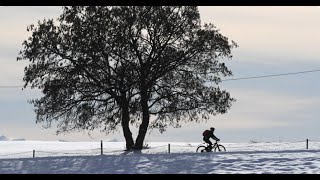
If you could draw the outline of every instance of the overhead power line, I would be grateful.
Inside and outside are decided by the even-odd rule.
[[[315,70],[304,71],[296,72],[287,73],[275,74],[268,75],[256,76],[246,77],[238,78],[226,79],[220,81],[229,81],[242,80],[251,79],[264,78],[280,76],[285,76],[299,74],[310,73],[315,72],[319,72],[320,70],[320,69]],[[24,87],[22,86],[17,86],[19,85],[13,86],[7,86],[4,85],[0,86],[0,88],[15,88]],[[29,87],[31,86],[26,86]]]
[[[282,76],[293,75],[298,74],[309,73],[316,72],[320,71],[320,69],[316,70],[305,71],[297,72],[288,73],[276,74],[267,75],[259,76],[255,76],[247,77],[239,78],[225,79],[221,81],[224,81],[240,80],[251,79],[264,78],[271,77]]]

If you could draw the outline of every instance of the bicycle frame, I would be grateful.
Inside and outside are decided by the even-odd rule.
[[[215,148],[218,146],[217,140],[212,146],[211,144],[213,150]]]
[[[222,150],[222,152],[226,151],[226,148],[222,145],[217,143],[219,142],[215,141],[216,142],[212,144],[210,150],[208,151],[207,149],[209,146],[208,142],[207,144],[206,142],[199,145],[198,146],[196,152],[204,152],[204,151],[208,152],[212,152],[212,150],[221,152]]]

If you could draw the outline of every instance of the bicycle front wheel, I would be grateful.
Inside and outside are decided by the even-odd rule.
[[[196,151],[197,153],[201,153],[206,152],[206,148],[205,150],[206,146],[200,145],[202,146],[198,146]]]
[[[214,151],[217,152],[225,152],[226,150],[226,148],[222,145],[217,145],[219,146],[215,147]]]

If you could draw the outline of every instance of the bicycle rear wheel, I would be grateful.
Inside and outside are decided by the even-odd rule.
[[[222,145],[217,145],[219,146],[215,147],[214,151],[217,152],[225,152],[226,150],[226,148]]]
[[[196,150],[197,153],[201,153],[206,152],[206,148],[205,150],[206,146],[200,145],[202,146],[198,146]]]

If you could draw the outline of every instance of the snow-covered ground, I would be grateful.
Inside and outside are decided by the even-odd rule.
[[[201,142],[196,143],[162,142],[153,142],[145,144],[148,148],[140,152],[134,151],[124,151],[125,146],[125,142],[103,142],[102,156],[101,154],[101,142],[73,142],[51,141],[0,141],[0,174],[12,173],[20,173],[42,173],[93,174],[99,173],[106,174],[208,174],[214,173],[223,174],[241,174],[245,173],[264,174],[268,173],[277,174],[299,174],[303,173],[312,174],[320,174],[320,142],[314,141],[309,141],[307,150],[305,141],[293,142],[277,142],[255,143],[225,143],[221,142],[226,148],[228,152],[195,153],[197,147]]]

